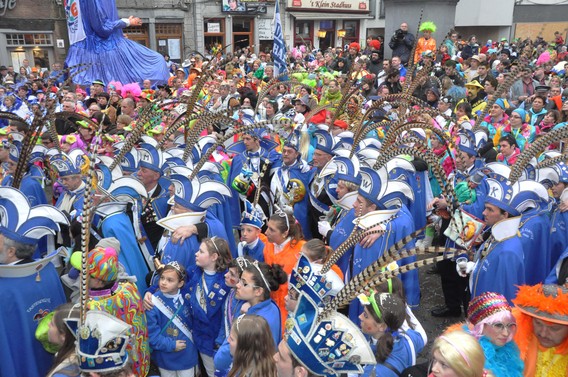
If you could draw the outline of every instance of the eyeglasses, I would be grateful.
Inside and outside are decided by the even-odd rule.
[[[517,324],[515,323],[504,324],[499,322],[495,323],[492,323],[491,326],[493,326],[494,329],[501,332],[506,328],[508,332],[512,332],[516,330]]]

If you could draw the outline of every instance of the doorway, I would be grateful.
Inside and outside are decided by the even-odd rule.
[[[252,18],[233,18],[233,51],[237,51],[244,48],[252,46],[254,38],[253,32],[254,28],[254,22]]]

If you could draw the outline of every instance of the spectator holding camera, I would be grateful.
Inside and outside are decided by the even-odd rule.
[[[408,24],[405,22],[403,22],[393,35],[389,43],[389,47],[393,50],[393,56],[399,56],[403,65],[407,65],[410,58],[410,54],[413,46],[415,42],[415,37],[412,33],[408,32]]]

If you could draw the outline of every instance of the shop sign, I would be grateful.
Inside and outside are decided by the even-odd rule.
[[[12,10],[16,7],[17,3],[17,0],[0,0],[0,17],[4,16],[8,10]]]
[[[357,13],[369,12],[369,0],[287,0],[287,7],[289,8],[305,10],[325,10],[349,12],[359,12]]]

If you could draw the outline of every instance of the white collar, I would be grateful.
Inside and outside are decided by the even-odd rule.
[[[259,240],[259,238],[256,239],[256,240],[250,243],[244,244],[247,246],[251,249],[253,249],[258,244]]]
[[[510,238],[514,236],[518,233],[519,227],[521,220],[521,215],[516,217],[508,218],[500,221],[493,225],[491,231],[494,238],[497,242],[503,241]]]
[[[201,212],[189,212],[175,215],[173,214],[168,214],[168,216],[157,221],[156,224],[172,232],[178,228],[185,225],[195,225],[201,223],[205,221],[206,211]]]
[[[395,215],[400,211],[400,208],[394,208],[396,209],[381,210],[373,211],[369,213],[358,218],[354,219],[353,223],[357,225],[361,228],[368,228],[373,226],[380,222],[383,222]]]
[[[281,252],[287,243],[289,243],[291,239],[289,236],[283,243],[279,244],[274,244],[274,249],[276,253]]]
[[[151,190],[147,190],[148,196],[148,198],[151,198],[153,194],[157,188],[158,187],[158,183],[156,183],[156,184]]]
[[[356,189],[355,191],[349,192],[344,195],[341,199],[337,200],[335,200],[331,195],[332,200],[343,209],[344,209],[348,210],[352,208],[356,200],[358,195],[358,191]]]
[[[172,294],[163,293],[162,291],[162,294],[167,298],[173,298],[175,299],[180,294],[180,290],[178,289],[176,293]]]
[[[81,182],[80,186],[76,189],[74,190],[70,190],[71,193],[75,194],[82,190],[84,190],[86,185],[85,182]]]

